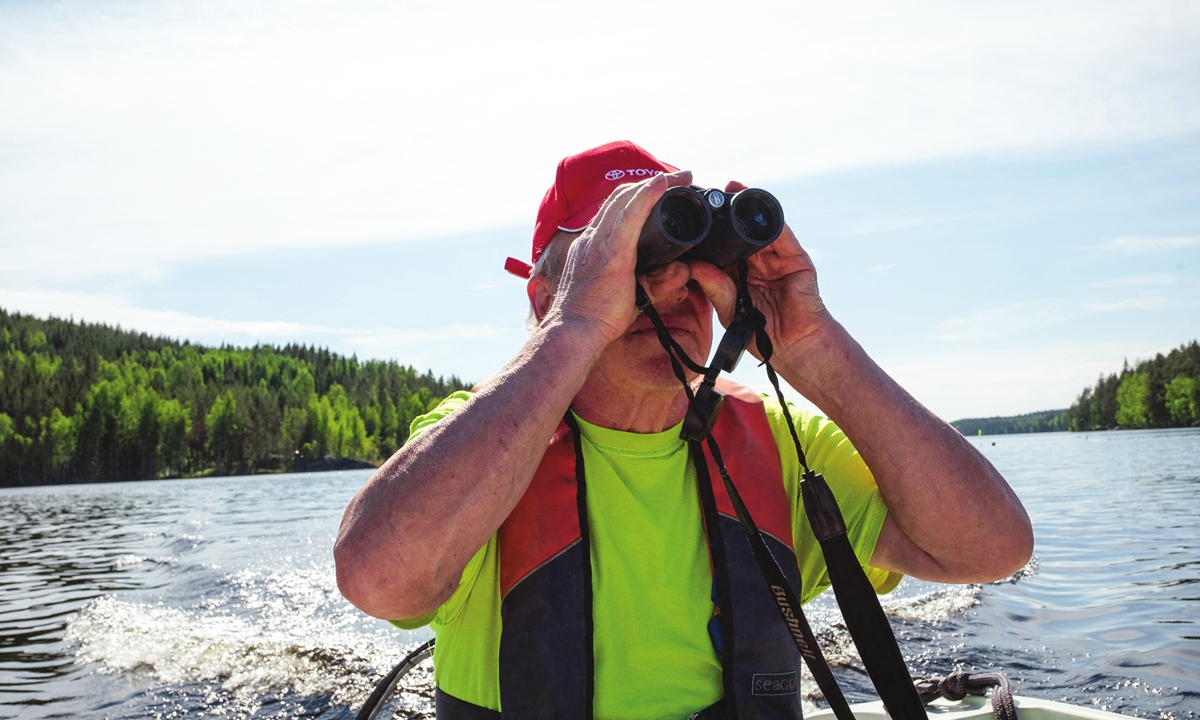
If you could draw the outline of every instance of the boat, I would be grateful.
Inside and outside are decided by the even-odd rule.
[[[1011,697],[1021,720],[1128,720],[1131,716],[1060,702],[1016,695]],[[938,699],[927,705],[926,709],[931,720],[989,720],[994,717],[992,704],[988,698],[979,696],[967,696],[961,700],[953,701]],[[850,705],[856,720],[891,720],[880,700]],[[834,712],[826,709],[806,715],[807,720],[835,720]]]
[[[947,678],[915,681],[923,699],[933,697],[924,704],[930,720],[1045,720],[1128,720],[1131,716],[1061,702],[1010,694],[1008,679],[998,674],[970,676],[959,673],[962,687],[969,693],[960,699],[951,700],[938,696]],[[358,714],[355,720],[374,720],[403,677],[431,656],[434,643],[432,639],[413,650],[381,680]],[[850,704],[855,720],[891,720],[881,700]],[[838,720],[833,710],[826,709],[805,715],[808,720]],[[984,688],[991,688],[991,699],[983,695]]]

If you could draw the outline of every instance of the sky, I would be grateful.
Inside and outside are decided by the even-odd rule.
[[[613,139],[631,139],[710,186],[735,179],[773,191],[817,268],[828,307],[883,368],[947,420],[1067,407],[1097,376],[1200,337],[1200,7],[1192,2],[637,3],[227,2],[0,2],[0,304],[6,311],[86,319],[208,344],[307,343],[474,380],[496,371],[526,339],[524,287],[501,269],[505,256],[527,257],[535,212],[560,158]],[[746,361],[734,378],[765,390],[761,369]]]

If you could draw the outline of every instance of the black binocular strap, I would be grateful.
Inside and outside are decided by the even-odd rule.
[[[763,576],[797,648],[838,720],[854,720],[854,716],[826,660],[801,608],[797,595],[783,574],[756,526],[727,472],[718,445],[702,422],[706,440],[740,524],[745,532]],[[733,636],[729,585],[722,549],[714,549],[714,574],[722,610],[721,618],[723,659],[722,663],[726,706],[730,718],[737,718],[737,709],[732,678]],[[682,364],[705,373],[708,369],[693,362],[674,341],[639,283],[637,287],[638,304],[651,320],[671,362],[673,372],[683,385],[690,407],[695,399]],[[692,439],[689,444],[711,546],[721,548],[718,514],[712,490],[712,482],[701,443]]]
[[[845,526],[834,496],[822,475],[806,470],[801,488],[805,509],[823,553],[836,600],[848,630],[858,650],[864,665],[890,716],[898,720],[921,720],[927,717],[924,705],[911,678],[893,632],[872,585],[866,576],[848,539]]]
[[[800,462],[804,470],[800,484],[805,511],[822,551],[836,600],[848,630],[866,669],[889,715],[898,720],[927,720],[926,710],[908,670],[892,629],[875,591],[867,577],[849,541],[844,521],[835,497],[823,476],[809,469],[790,411],[771,361],[773,346],[766,330],[765,316],[753,306],[746,284],[747,266],[743,260],[739,265],[738,305],[741,312],[746,312],[755,331],[755,341],[783,412]]]
[[[882,607],[848,540],[839,507],[824,478],[810,469],[771,361],[773,347],[766,330],[765,317],[754,307],[747,288],[747,266],[744,260],[738,263],[739,277],[736,313],[751,323],[760,354],[783,411],[803,472],[801,487],[806,513],[820,544],[838,605],[869,675],[891,717],[901,720],[927,720],[927,715]],[[716,442],[702,422],[703,434],[763,574],[777,601],[780,613],[835,715],[841,720],[847,720],[853,716],[822,655],[802,613],[799,602],[762,539],[727,472]],[[681,364],[705,375],[710,369],[692,361],[670,335],[640,284],[637,286],[637,304],[650,319],[692,406],[695,399]],[[701,453],[696,463],[698,475],[708,476]]]
[[[714,457],[722,475],[722,479],[764,579],[793,641],[838,720],[854,720],[854,716],[823,654],[795,593],[766,544],[726,471],[718,449]],[[689,447],[697,475],[697,480],[711,542],[720,545],[720,538],[712,536],[712,528],[718,527],[717,510],[712,490],[712,482],[702,444],[697,441],[689,441]],[[727,616],[730,607],[726,580],[722,609],[723,650],[732,659],[732,618]],[[732,662],[724,662],[727,710],[731,718],[737,718],[736,702],[732,690]],[[707,440],[711,451],[717,446],[709,434]],[[718,593],[722,591],[718,575]]]

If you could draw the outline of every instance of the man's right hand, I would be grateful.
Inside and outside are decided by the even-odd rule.
[[[654,205],[668,188],[690,184],[692,177],[689,171],[658,175],[644,182],[619,187],[607,200],[593,221],[572,244],[552,304],[538,312],[542,322],[558,322],[592,330],[601,348],[623,335],[639,312],[635,305],[635,269],[637,257],[637,241]],[[675,285],[682,286],[688,279],[685,272],[681,278],[674,277],[687,269],[681,264],[645,279],[645,286],[653,301],[658,293],[670,292]]]
[[[459,409],[394,454],[352,499],[343,519],[334,551],[339,586],[346,598],[368,614],[385,619],[412,619],[436,609],[453,594],[466,564],[500,526],[523,495],[557,427],[603,349],[624,333],[635,317],[636,246],[640,231],[654,204],[668,187],[691,182],[686,171],[619,188],[606,202],[594,222],[573,242],[557,292],[542,275],[532,279],[530,286],[540,323],[518,355]],[[644,280],[652,298],[678,291],[688,280],[687,265],[678,263]]]

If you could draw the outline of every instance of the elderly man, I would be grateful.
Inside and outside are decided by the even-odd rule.
[[[533,268],[510,258],[508,268],[525,277],[535,328],[517,357],[471,393],[457,393],[414,424],[413,439],[384,464],[351,501],[334,548],[339,588],[362,611],[409,628],[432,624],[438,639],[435,661],[438,718],[551,717],[684,718],[707,708],[741,717],[799,717],[798,656],[787,635],[743,536],[722,527],[733,513],[717,478],[708,514],[695,461],[680,433],[689,402],[650,319],[635,306],[635,285],[641,282],[671,337],[690,357],[703,361],[713,341],[712,312],[728,324],[738,294],[733,274],[701,261],[674,262],[646,276],[635,275],[638,235],[659,196],[692,179],[631,143],[619,141],[564,159],[540,210],[533,240]],[[748,260],[747,288],[774,344],[773,364],[785,381],[820,408],[825,417],[792,411],[807,464],[826,477],[840,507],[855,554],[877,592],[888,592],[905,575],[940,582],[989,582],[1017,571],[1032,554],[1032,531],[1023,507],[1001,476],[960,434],[917,402],[880,369],[826,309],[818,293],[815,268],[787,227],[777,241]],[[798,490],[802,469],[780,404],[726,383],[726,402],[713,430],[731,475],[797,595],[806,602],[828,586],[828,573]]]

